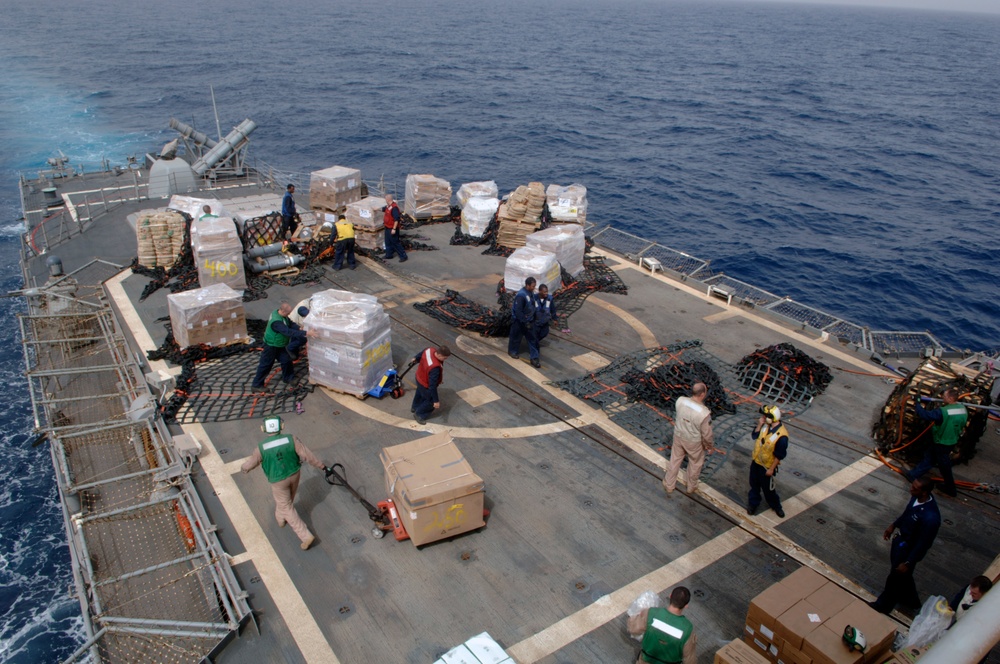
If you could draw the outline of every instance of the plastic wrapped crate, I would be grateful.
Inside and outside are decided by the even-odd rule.
[[[310,186],[310,207],[314,209],[320,209],[337,212],[344,208],[348,204],[361,200],[361,188],[362,182],[360,170],[341,166],[334,166],[311,173]]]
[[[372,389],[392,365],[390,320],[375,296],[330,289],[312,295],[310,314],[305,320],[305,328],[316,333],[309,341],[310,381],[340,391],[361,396]]]
[[[405,187],[404,213],[415,219],[427,219],[446,216],[450,214],[450,203],[452,192],[450,182],[428,174],[412,174],[407,176]]]
[[[471,198],[499,198],[499,192],[498,187],[495,181],[481,181],[477,182],[465,183],[459,187],[456,197],[459,207],[464,209]]]
[[[217,283],[224,283],[240,293],[246,289],[246,279],[243,260],[243,247],[233,219],[226,217],[206,217],[192,222],[191,233],[191,244],[194,261],[198,271],[200,285],[204,287]]]
[[[382,198],[369,196],[359,201],[346,205],[345,219],[353,224],[356,231],[360,229],[383,231],[384,226],[382,209],[385,205],[385,200]]]
[[[199,289],[167,295],[168,309],[174,337],[181,348],[201,344],[216,346],[247,340],[246,318],[241,294],[225,284],[219,283]]]
[[[552,221],[559,223],[577,223],[582,224],[586,221],[587,203],[587,191],[585,186],[581,184],[573,184],[566,186],[551,184],[546,188],[546,200]]]
[[[148,210],[139,212],[136,218],[137,255],[139,265],[151,268],[158,267],[169,268],[175,263],[183,248],[186,218],[184,213],[170,210]]]
[[[195,221],[205,214],[203,207],[208,204],[212,214],[218,217],[225,216],[231,216],[219,199],[206,199],[180,195],[173,195],[168,204],[169,209],[175,210],[186,213]]]
[[[530,247],[521,247],[513,252],[506,262],[504,276],[505,287],[508,291],[515,292],[523,286],[527,277],[535,277],[538,286],[546,284],[552,294],[561,287],[560,266],[554,253]]]
[[[496,198],[485,198],[475,197],[469,199],[463,208],[461,216],[461,229],[464,234],[474,237],[482,237],[497,211],[500,201]]]
[[[531,234],[526,237],[526,246],[554,253],[561,267],[574,276],[583,271],[583,260],[585,249],[585,238],[583,228],[580,224],[561,224]]]

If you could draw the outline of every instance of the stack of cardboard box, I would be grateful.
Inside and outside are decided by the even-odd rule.
[[[578,224],[560,224],[531,234],[526,237],[526,246],[550,252],[556,255],[560,267],[574,277],[584,270],[583,260],[586,247],[586,243],[583,227]]]
[[[414,545],[418,546],[464,533],[485,526],[483,509],[484,499],[484,481],[473,471],[448,432],[418,439],[404,444],[382,449],[380,456],[385,472],[385,488],[396,504],[399,516]]]
[[[498,221],[497,244],[505,247],[514,248],[525,246],[525,236],[538,230],[541,224],[541,214],[545,204],[545,193],[543,185],[539,182],[533,182],[526,186],[520,186],[499,206],[497,214]]]
[[[310,183],[310,207],[314,209],[337,213],[343,210],[347,204],[361,200],[361,170],[340,166],[333,166],[312,173]]]
[[[464,208],[472,198],[498,198],[499,189],[495,181],[481,181],[462,184],[459,188],[456,194],[456,199],[460,208]]]
[[[452,194],[451,184],[447,181],[429,174],[411,174],[406,177],[405,187],[404,212],[414,219],[428,219],[448,216],[450,212],[450,202]]]
[[[243,342],[247,340],[246,318],[241,294],[225,284],[217,283],[204,288],[167,295],[168,307],[174,338],[181,348],[201,344],[216,346],[223,345],[237,341]]]
[[[201,286],[203,287],[216,283],[224,283],[242,294],[246,287],[246,279],[243,258],[243,247],[233,219],[226,217],[206,217],[192,222],[191,231],[191,247]]]
[[[169,210],[144,210],[137,215],[136,220],[137,252],[138,264],[147,267],[162,267],[167,268],[172,267],[183,250],[186,220],[183,213]]]
[[[750,645],[740,639],[737,639],[727,644],[717,651],[714,658],[714,664],[768,664],[769,660],[761,654]]]
[[[584,224],[586,220],[587,204],[587,188],[581,184],[573,184],[566,186],[551,184],[546,188],[546,199],[552,224],[567,223]]]
[[[784,664],[880,664],[891,656],[890,649],[896,632],[895,623],[846,591],[809,568],[801,568],[754,598],[748,611],[743,640],[772,662]],[[864,653],[851,650],[843,639],[844,630],[849,625],[860,630],[865,636],[867,647]]]
[[[369,196],[361,200],[347,205],[345,212],[346,220],[354,225],[356,246],[371,251],[384,251],[384,226],[382,208],[386,205],[383,198]]]
[[[474,237],[482,237],[485,233],[496,214],[500,202],[498,198],[471,197],[463,207],[461,215],[461,233]]]
[[[433,664],[513,664],[513,660],[509,657],[501,646],[494,641],[486,631],[476,636],[471,638],[464,643],[450,650]]]
[[[537,286],[546,285],[551,293],[555,293],[562,285],[560,267],[555,253],[536,248],[525,246],[514,251],[505,263],[504,282],[505,289],[512,292],[517,292],[524,284],[528,277],[535,278]]]

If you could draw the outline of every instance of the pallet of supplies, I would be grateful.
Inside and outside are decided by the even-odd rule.
[[[229,212],[221,201],[217,199],[208,199],[176,194],[172,195],[168,203],[168,208],[182,212],[190,216],[193,220],[197,220],[206,214],[203,208],[207,205],[210,211],[209,214],[219,217],[224,216],[231,216]]]
[[[309,201],[309,208],[323,210],[335,213],[339,212],[348,204],[361,200],[362,182],[360,170],[341,166],[333,166],[328,168],[312,172],[310,180]]]
[[[530,247],[521,247],[513,252],[506,260],[504,276],[504,284],[507,291],[516,292],[523,286],[527,277],[534,277],[536,281],[536,288],[541,285],[546,285],[551,293],[555,293],[562,286],[559,264],[554,253]]]
[[[579,224],[560,224],[531,234],[526,237],[526,246],[554,253],[562,269],[567,271],[570,275],[575,276],[584,270],[583,261],[586,245],[583,229]]]
[[[452,194],[451,184],[447,181],[429,174],[409,174],[406,179],[403,212],[414,219],[430,219],[448,216],[450,212],[450,202]]]
[[[767,664],[770,660],[757,652],[750,645],[739,639],[735,639],[718,650],[715,654],[713,664]]]
[[[360,397],[372,389],[392,366],[390,320],[375,296],[330,289],[312,294],[310,312],[304,323],[305,330],[317,333],[309,340],[309,382]]]
[[[169,316],[174,337],[180,348],[202,344],[213,346],[219,346],[238,341],[244,342],[248,339],[245,312],[241,294],[224,283],[218,283],[206,287],[184,292],[167,295]]]
[[[172,267],[182,252],[187,220],[183,212],[169,210],[145,210],[136,215],[137,256],[139,265],[150,268],[160,267],[167,268]]]
[[[243,246],[233,219],[226,217],[206,217],[193,221],[191,227],[191,243],[193,258],[198,271],[200,285],[204,287],[217,283],[224,283],[240,293],[246,289],[246,278],[243,259]]]
[[[571,223],[584,224],[586,220],[587,204],[587,188],[581,184],[573,184],[566,186],[551,184],[546,189],[546,201],[551,219],[553,223]]]
[[[434,664],[515,664],[505,651],[486,631],[467,640],[462,644],[453,648],[441,656]]]
[[[384,226],[382,208],[386,205],[383,198],[370,196],[346,206],[345,215],[346,220],[353,224],[355,232],[355,241],[358,248],[374,251],[384,251]]]
[[[472,198],[498,198],[499,194],[498,186],[495,181],[480,181],[462,184],[459,188],[456,194],[456,199],[460,208],[464,208]]]
[[[445,432],[391,447],[382,448],[380,456],[385,472],[385,484],[387,492],[394,500],[401,520],[414,545],[418,546],[464,533],[484,526],[484,482],[473,470],[453,441],[450,433]]]
[[[490,198],[474,197],[469,199],[462,209],[461,218],[461,232],[472,237],[482,237],[496,214],[500,201],[496,197]]]
[[[521,184],[499,207],[497,214],[498,223],[497,238],[497,245],[512,248],[524,247],[525,237],[539,229],[541,225],[541,216],[545,203],[545,195],[543,185],[538,182],[533,182],[526,186]]]

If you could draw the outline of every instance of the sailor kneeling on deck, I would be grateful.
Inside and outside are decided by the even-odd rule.
[[[276,506],[275,515],[279,527],[283,527],[288,523],[301,541],[301,549],[306,550],[314,543],[315,538],[298,514],[293,505],[299,484],[302,460],[324,472],[327,465],[322,462],[294,436],[282,433],[282,422],[279,416],[265,418],[262,429],[271,435],[259,443],[253,454],[241,465],[242,473],[248,473],[261,464],[272,490]]]
[[[628,618],[627,631],[635,637],[642,635],[641,651],[636,664],[695,664],[697,660],[696,653],[696,638],[691,621],[683,613],[690,600],[691,593],[685,586],[678,586],[671,592],[668,608],[656,607],[645,609],[634,616]]]
[[[410,366],[419,363],[416,373],[416,389],[411,407],[411,412],[418,424],[422,425],[426,424],[426,419],[436,410],[440,408],[440,399],[436,388],[443,382],[443,363],[451,354],[450,348],[443,345],[437,348],[430,347],[423,350],[411,360]]]

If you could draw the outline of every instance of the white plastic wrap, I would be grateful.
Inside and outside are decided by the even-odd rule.
[[[629,622],[643,611],[652,608],[657,608],[662,606],[660,596],[652,590],[646,590],[635,599],[627,610],[627,614]],[[639,641],[643,638],[643,634],[631,634],[632,638]]]
[[[554,253],[561,267],[574,276],[583,271],[583,259],[585,251],[585,238],[583,228],[580,224],[559,224],[544,230],[533,233],[526,237],[526,246],[535,248]]]
[[[406,177],[404,206],[403,210],[406,214],[415,219],[426,219],[450,215],[450,202],[452,194],[450,182],[428,174],[411,174]]]
[[[361,188],[362,182],[360,170],[342,166],[334,166],[311,173],[309,195],[310,207],[314,209],[323,209],[336,212],[343,208],[348,204],[361,200]]]
[[[461,227],[462,233],[475,237],[482,237],[496,213],[500,202],[497,198],[487,198],[475,197],[469,199],[463,208],[461,216]]]
[[[361,395],[373,388],[392,365],[390,320],[374,296],[331,289],[312,294],[310,313],[304,322],[306,330],[318,333],[309,340],[309,361],[310,381],[339,391]]]
[[[146,267],[170,267],[175,263],[183,248],[185,225],[186,221],[184,215],[179,212],[167,210],[144,210],[136,215],[137,254],[139,264]]]
[[[222,202],[216,199],[205,199],[175,194],[171,198],[168,204],[168,208],[185,212],[195,220],[199,219],[205,213],[203,209],[205,205],[209,206],[212,214],[216,216],[230,216]]]
[[[534,277],[537,283],[536,287],[544,284],[548,286],[550,293],[554,293],[562,286],[559,264],[554,253],[530,247],[522,247],[517,249],[507,258],[504,275],[505,289],[515,292],[523,286],[527,277]]]
[[[216,346],[247,339],[246,320],[241,294],[225,284],[217,283],[206,287],[167,296],[169,314],[174,337],[181,348],[199,344],[206,344]]]
[[[345,212],[346,220],[352,223],[357,231],[373,231],[381,232],[384,227],[383,222],[383,214],[381,210],[385,205],[384,198],[369,196],[359,201],[347,204]]]
[[[498,198],[499,194],[498,186],[495,181],[480,181],[476,182],[465,183],[459,187],[456,197],[459,207],[464,209],[471,198]]]
[[[912,623],[904,645],[905,648],[921,648],[932,644],[939,639],[951,624],[954,614],[944,596],[931,596],[924,603],[920,612]]]
[[[585,186],[581,184],[573,184],[566,186],[551,184],[546,189],[546,201],[553,221],[563,223],[582,223],[586,222],[587,202],[587,191]]]
[[[194,261],[197,268],[201,286],[205,287],[215,283],[224,283],[240,293],[246,288],[246,280],[241,243],[234,221],[227,217],[195,219],[191,227],[191,244]]]

